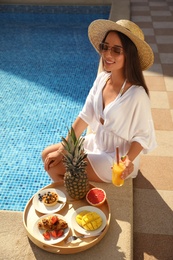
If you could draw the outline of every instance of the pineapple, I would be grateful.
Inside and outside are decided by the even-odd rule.
[[[65,152],[63,155],[63,162],[66,169],[66,171],[64,177],[64,185],[70,197],[78,200],[84,198],[86,194],[89,189],[89,183],[88,178],[86,172],[86,167],[87,163],[85,159],[87,155],[84,151],[83,146],[84,138],[82,137],[77,138],[74,131],[73,127],[72,126],[69,132],[68,130],[68,137],[67,141],[66,139],[62,137],[62,143],[65,150]]]

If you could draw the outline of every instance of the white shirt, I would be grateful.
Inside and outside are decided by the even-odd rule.
[[[150,100],[143,87],[132,85],[123,95],[119,95],[103,109],[103,105],[102,92],[107,80],[110,76],[110,73],[105,72],[101,72],[97,77],[89,93],[84,106],[79,115],[90,127],[95,136],[91,135],[86,137],[85,147],[88,153],[106,154],[112,158],[108,160],[115,158],[115,151],[117,146],[119,146],[120,156],[125,155],[128,151],[131,143],[135,141],[141,144],[144,153],[147,153],[156,147],[155,135],[152,117],[151,115]],[[100,118],[103,118],[105,124],[101,124]],[[95,164],[93,160],[92,165],[96,172]],[[136,166],[135,175],[136,176],[138,170]]]

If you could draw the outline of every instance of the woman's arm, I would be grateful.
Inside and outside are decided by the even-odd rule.
[[[48,148],[48,151],[51,151],[47,153],[47,150],[43,153],[47,155],[41,156],[43,157],[44,165],[45,170],[48,171],[50,167],[51,168],[54,167],[59,164],[62,159],[62,153],[64,153],[64,148],[61,142],[57,144],[50,147],[52,148]],[[77,118],[74,122],[72,126],[73,126],[75,133],[77,138],[80,137],[83,132],[87,127],[89,125],[79,117],[77,117]],[[66,139],[67,141],[68,136],[67,134]]]
[[[86,129],[88,125],[82,118],[78,117],[77,117],[72,126],[75,132],[77,138],[81,136],[81,135]]]
[[[134,160],[140,153],[143,149],[143,148],[140,143],[139,143],[135,141],[136,142],[132,142],[129,150],[126,156],[127,156],[130,161],[134,161]]]
[[[125,162],[125,167],[126,167],[124,171],[121,176],[122,179],[124,179],[128,177],[128,175],[129,175],[133,172],[134,168],[133,162],[134,160],[140,153],[143,149],[143,148],[140,143],[139,143],[135,141],[134,143],[133,141],[128,152],[126,155],[126,158],[124,164]]]

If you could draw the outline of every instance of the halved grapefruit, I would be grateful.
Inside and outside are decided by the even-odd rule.
[[[90,189],[86,195],[86,199],[89,204],[93,206],[100,206],[105,202],[106,198],[106,194],[104,190],[100,188],[94,188]]]

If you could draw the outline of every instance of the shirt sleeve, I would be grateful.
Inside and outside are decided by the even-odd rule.
[[[131,142],[135,141],[140,143],[143,148],[143,153],[147,153],[151,151],[156,148],[157,144],[156,143],[155,133],[154,126],[151,113],[150,102],[149,98],[145,95],[140,95],[142,96],[138,100],[133,118],[133,122],[130,130],[131,132],[131,138],[132,136]]]

